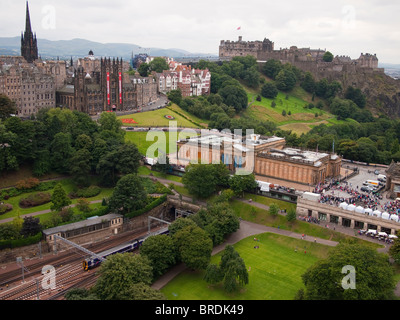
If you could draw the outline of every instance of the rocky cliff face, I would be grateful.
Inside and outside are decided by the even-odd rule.
[[[335,80],[341,83],[344,91],[350,86],[358,88],[367,96],[367,107],[374,115],[383,114],[392,117],[400,117],[400,80],[397,80],[387,75],[381,70],[374,70],[369,68],[361,69],[348,71],[344,70],[340,72],[319,72],[313,75],[318,79],[325,77],[329,80]]]

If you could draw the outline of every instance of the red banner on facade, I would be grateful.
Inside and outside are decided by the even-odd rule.
[[[107,72],[107,100],[109,106],[110,104],[110,74],[111,73]]]
[[[119,76],[119,93],[120,105],[122,105],[122,74],[120,71]]]

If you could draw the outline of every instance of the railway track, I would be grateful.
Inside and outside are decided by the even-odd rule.
[[[0,273],[0,300],[34,300],[38,299],[45,300],[61,300],[66,293],[73,288],[89,288],[95,284],[97,277],[95,271],[87,272],[83,271],[82,262],[87,255],[80,252],[75,252],[68,249],[68,252],[60,253],[53,257],[48,257],[44,260],[30,265],[25,275],[26,282],[21,283],[21,270],[13,270],[8,272]],[[147,235],[147,232],[142,231],[138,232],[137,231],[123,234],[103,242],[91,245],[88,249],[93,252],[98,253],[116,246],[136,239]],[[55,283],[56,287],[53,289],[43,289],[42,282],[46,275],[42,275],[42,270],[45,265],[50,265],[54,267],[56,271]]]

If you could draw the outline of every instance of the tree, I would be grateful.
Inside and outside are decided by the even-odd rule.
[[[15,115],[17,110],[16,111],[15,103],[12,102],[6,95],[2,94],[0,94],[0,120],[4,120],[7,118],[11,117],[11,115]]]
[[[40,220],[39,218],[31,217],[25,217],[23,223],[22,228],[20,232],[20,234],[24,237],[34,236],[38,234],[38,233],[42,231],[42,227],[40,224]]]
[[[260,83],[260,74],[255,66],[252,67],[243,71],[242,78],[246,85],[251,88],[258,88]]]
[[[276,203],[272,203],[270,206],[269,213],[273,216],[277,216],[279,213],[280,208],[279,207]]]
[[[225,290],[229,293],[231,293],[235,291],[239,288],[249,283],[249,277],[247,269],[243,260],[233,246],[227,245],[222,255],[220,264],[219,266],[213,265],[209,265],[206,270],[206,273],[204,278],[208,283],[215,284],[223,280],[223,285]]]
[[[150,72],[154,71],[158,73],[162,73],[165,70],[169,70],[169,66],[167,62],[164,58],[159,57],[155,57],[149,64],[149,69]]]
[[[217,180],[215,176],[215,171],[213,166],[204,164],[191,164],[186,168],[186,172],[183,177],[182,181],[184,185],[192,195],[202,198],[206,198],[210,196],[215,192],[217,184]]]
[[[340,244],[330,251],[327,259],[321,260],[307,270],[302,277],[305,287],[304,298],[308,300],[386,300],[393,299],[395,285],[394,276],[394,272],[389,262],[386,254],[379,253],[374,249],[362,245],[354,244]],[[346,273],[342,273],[345,266],[349,266],[354,268],[355,274],[355,289],[344,289],[343,282],[350,284],[346,280]]]
[[[279,90],[286,91],[286,92],[292,90],[296,84],[297,80],[295,75],[294,72],[288,69],[285,68],[280,71],[276,77],[276,85]]]
[[[366,106],[366,97],[359,88],[355,88],[351,86],[349,86],[346,91],[345,94],[345,98],[353,101],[358,107],[363,108]]]
[[[296,220],[296,210],[292,208],[290,208],[287,212],[286,218],[288,222],[292,222]]]
[[[176,247],[177,247],[180,260],[189,268],[197,270],[202,270],[206,269],[211,257],[212,250],[213,246],[212,241],[204,230],[196,226],[188,226],[179,231],[173,235]]]
[[[256,187],[257,189],[257,182],[256,182],[254,174],[249,174],[251,175],[236,175],[232,177],[231,178],[229,182],[230,188],[230,189],[234,191],[235,195],[238,196],[242,197],[244,196],[244,192],[249,191],[253,191]]]
[[[159,155],[157,163],[153,166],[153,169],[166,175],[167,174],[171,172],[172,167],[170,163],[169,157],[163,152],[159,150]]]
[[[90,184],[89,176],[91,171],[91,153],[86,149],[82,149],[77,151],[71,159],[70,164],[70,173],[73,177],[74,182],[78,185],[88,187]]]
[[[306,91],[310,93],[314,93],[316,85],[315,81],[312,74],[310,72],[306,72],[303,80],[301,84],[301,87]]]
[[[51,197],[51,203],[52,201],[51,210],[54,211],[60,211],[65,207],[69,206],[71,204],[71,200],[67,197],[66,193],[61,184],[62,183],[58,183],[55,187],[53,191],[53,193]]]
[[[139,72],[140,76],[144,77],[148,77],[149,72],[150,68],[149,64],[145,63],[141,63],[137,71]]]
[[[120,293],[119,292],[118,300],[125,301],[129,301],[133,300],[140,301],[149,301],[154,300],[152,301],[166,300],[165,295],[161,292],[157,290],[152,288],[148,285],[142,282],[133,284],[128,287],[124,287]]]
[[[76,288],[68,291],[65,295],[65,299],[68,301],[81,301],[86,300],[90,301],[99,300],[97,296],[94,294],[90,292],[90,290],[83,288]]]
[[[332,53],[328,51],[323,55],[323,61],[326,62],[332,62],[334,57]]]
[[[389,249],[389,253],[392,258],[394,259],[397,264],[400,264],[400,239],[398,238],[397,238]]]
[[[178,105],[180,105],[180,104],[182,100],[182,93],[180,89],[179,88],[176,90],[172,90],[169,92],[167,94],[168,99],[172,102]]]
[[[159,235],[150,237],[144,242],[140,249],[140,253],[145,256],[147,256],[153,269],[153,274],[154,280],[163,274],[164,274],[167,269],[172,266],[176,263],[176,250],[174,242],[171,236],[163,235]]]
[[[234,107],[237,113],[238,113],[247,108],[248,102],[248,98],[246,92],[241,86],[233,85],[228,85],[219,90],[218,94],[222,97],[224,105],[225,104]]]
[[[283,67],[281,62],[277,60],[271,59],[272,60],[268,60],[263,67],[263,73],[269,77],[270,78],[275,80],[276,77]]]
[[[68,133],[64,133],[60,132],[55,135],[53,140],[50,146],[50,157],[51,165],[54,170],[59,173],[63,173],[64,174],[69,172],[70,159],[74,153],[74,149],[72,148],[71,135]]]
[[[100,177],[103,185],[114,186],[117,180],[117,176],[120,174],[132,174],[137,173],[140,163],[141,156],[135,144],[129,143],[125,143],[118,146],[107,152],[105,149],[104,153],[99,160],[96,170]]]
[[[276,98],[279,92],[275,84],[271,82],[268,82],[263,85],[261,90],[261,94],[263,97],[272,99]]]
[[[181,218],[177,218],[173,223],[169,225],[168,229],[169,231],[169,235],[172,237],[177,233],[187,227],[193,227],[193,228],[197,226],[195,222],[191,219]]]
[[[109,209],[117,211],[121,214],[125,215],[132,212],[143,208],[146,204],[147,194],[143,185],[141,178],[135,174],[129,174],[120,179],[117,184],[112,195],[109,200]]]
[[[150,285],[153,278],[152,269],[150,261],[147,257],[140,254],[133,255],[127,254],[116,254],[108,257],[101,265],[99,271],[99,277],[94,288],[94,291],[101,300],[120,300],[123,296],[126,300],[126,291],[135,284],[142,283],[146,285]]]
[[[226,236],[237,231],[240,227],[240,223],[239,219],[235,214],[231,208],[228,202],[221,202],[217,201],[217,202],[211,204],[205,209],[200,210],[197,214],[191,217],[196,223],[200,227],[206,231],[209,236],[212,240],[214,246],[221,244],[225,239]]]

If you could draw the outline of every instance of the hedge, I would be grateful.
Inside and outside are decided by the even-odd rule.
[[[132,218],[137,217],[148,212],[162,204],[167,201],[167,195],[165,195],[161,197],[152,202],[145,207],[139,210],[133,211],[135,212],[130,213],[125,216],[127,218]]]
[[[22,247],[39,243],[42,239],[42,232],[41,232],[37,234],[37,235],[25,238],[18,239],[14,240],[0,240],[0,250],[6,249],[8,248],[10,249]]]

